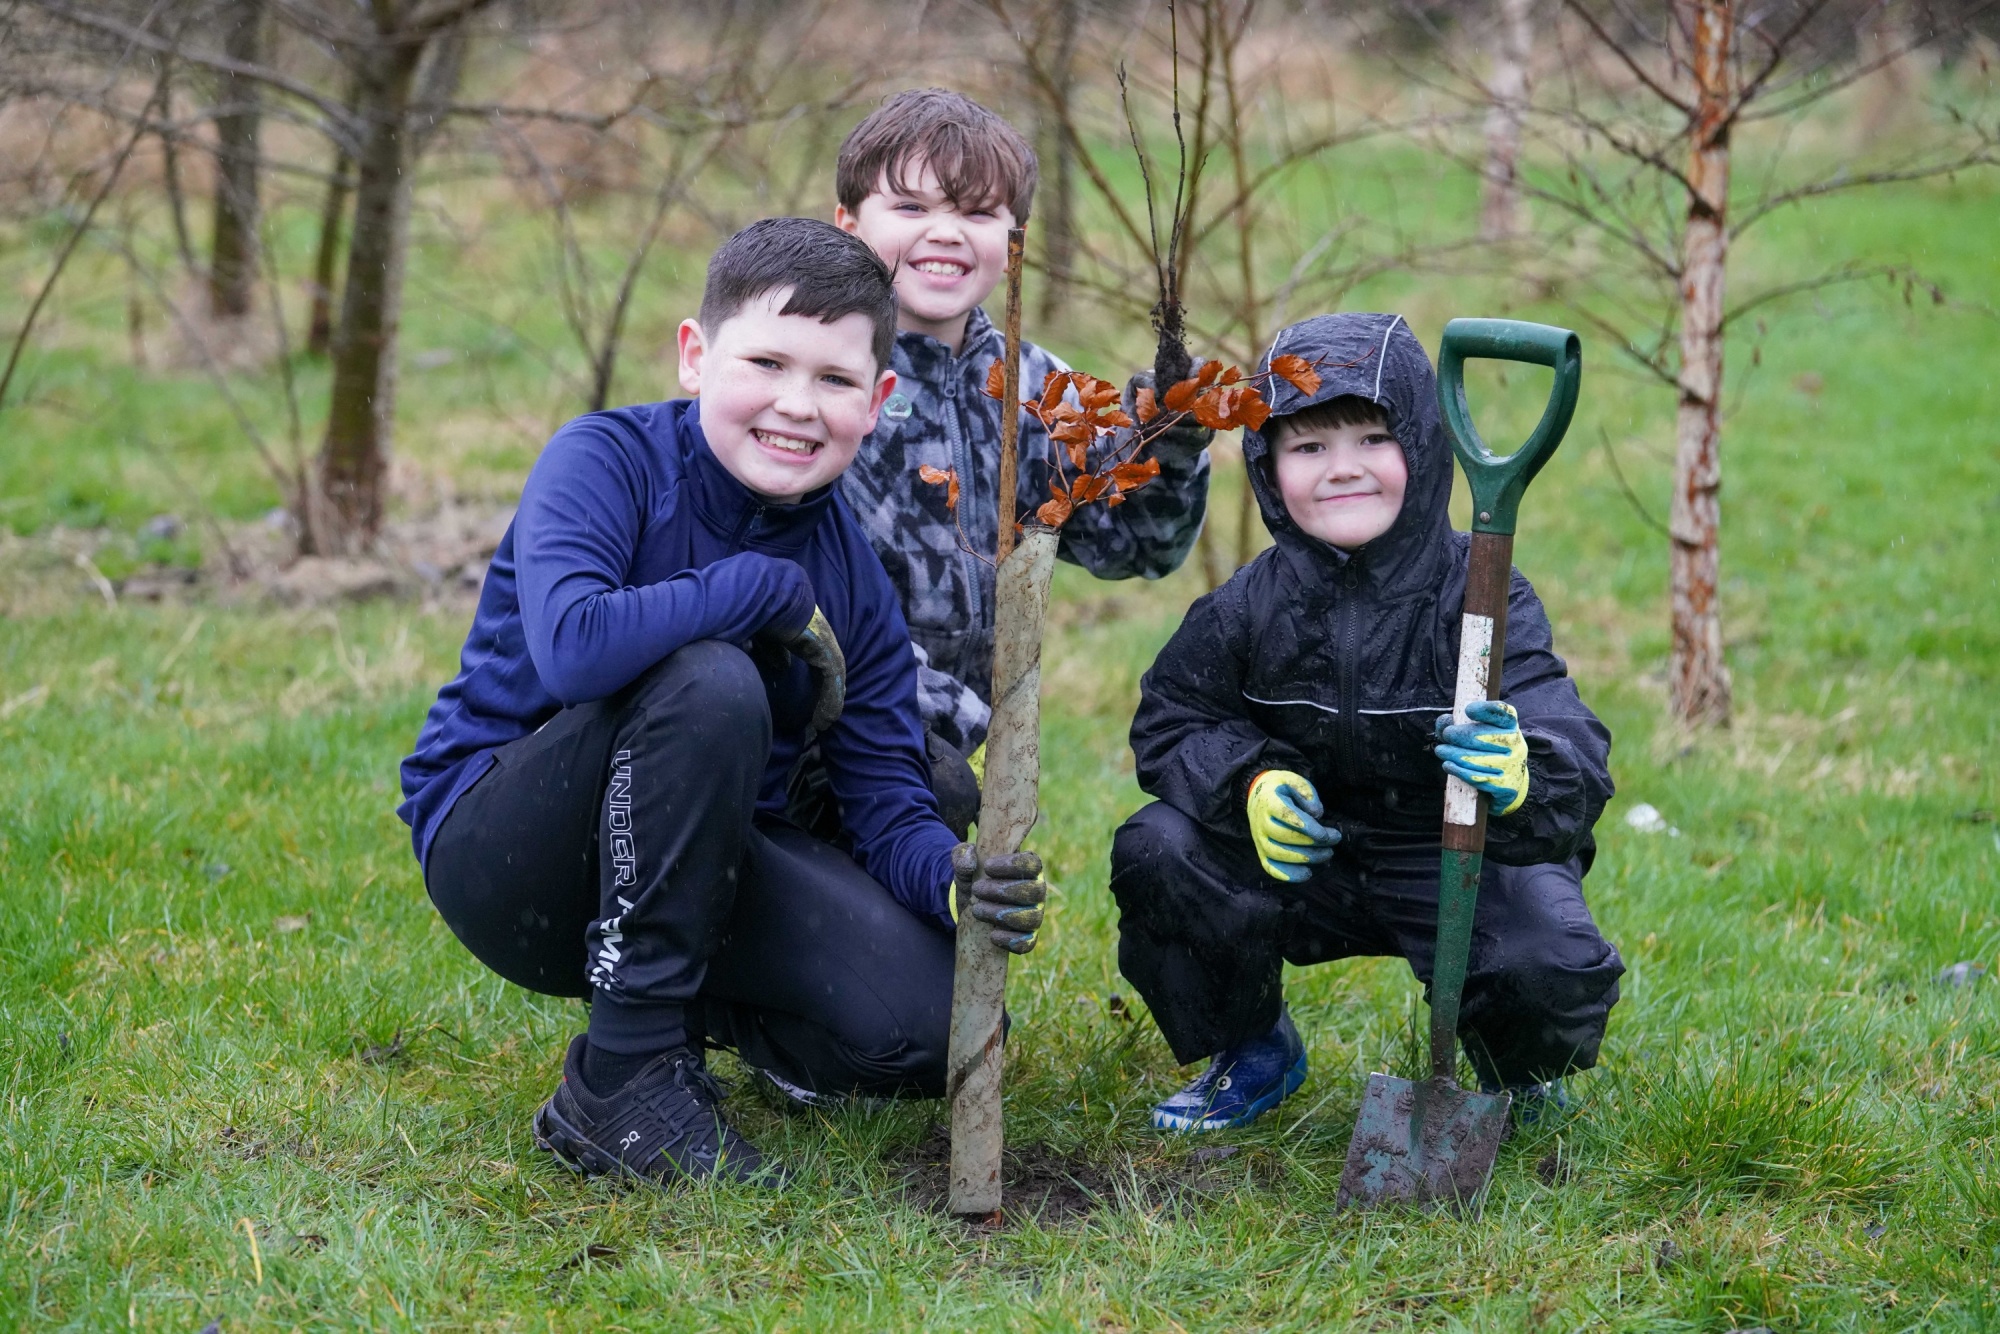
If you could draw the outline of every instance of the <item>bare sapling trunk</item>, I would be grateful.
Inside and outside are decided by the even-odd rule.
[[[986,743],[987,757],[978,822],[978,852],[981,860],[1018,851],[1035,821],[1038,806],[1040,664],[1043,627],[1057,541],[1055,529],[1032,525],[1015,544],[1020,406],[1021,288],[1025,236],[1022,228],[1009,233],[996,553],[995,634],[992,713]],[[952,1108],[949,1210],[971,1221],[997,1222],[1002,1206],[1003,1113],[1001,1091],[1007,952],[995,945],[986,926],[971,915],[969,902],[960,901],[947,1066],[947,1094]]]
[[[351,188],[352,160],[344,149],[336,149],[336,156],[323,200],[311,291],[306,352],[311,356],[324,358],[330,350],[332,332],[332,295],[341,244],[342,225]]]
[[[333,370],[327,429],[319,461],[318,496],[307,530],[311,547],[320,554],[355,554],[370,546],[382,518],[395,385],[395,342],[399,317],[409,202],[408,170],[414,157],[409,112],[424,42],[387,40],[363,55],[356,102],[362,144],[355,162],[355,198],[341,316],[333,351]]]
[[[1500,22],[1494,62],[1489,82],[1490,105],[1484,127],[1486,150],[1480,238],[1488,242],[1513,239],[1519,228],[1519,189],[1516,176],[1529,91],[1529,62],[1532,49],[1531,0],[1500,0]]]
[[[1049,124],[1041,159],[1049,168],[1040,228],[1043,238],[1045,282],[1038,311],[1044,323],[1061,315],[1069,299],[1077,247],[1075,208],[1075,153],[1072,143],[1060,126],[1068,115],[1075,87],[1075,51],[1082,0],[1055,0],[1048,99],[1056,104],[1046,113]]]
[[[1674,492],[1670,519],[1672,650],[1670,693],[1673,716],[1689,727],[1727,725],[1730,713],[1730,681],[1725,663],[1718,591],[1721,394],[1724,359],[1724,302],[1728,237],[1726,215],[1730,161],[1730,49],[1735,19],[1732,0],[1691,0],[1696,104],[1692,130],[1688,204],[1682,251],[1679,395]]]
[[[216,117],[217,153],[209,292],[211,314],[218,318],[240,318],[250,312],[253,286],[258,267],[260,84],[252,78],[226,73],[219,80],[221,111]],[[264,0],[235,0],[225,12],[224,52],[230,60],[244,64],[259,62]]]

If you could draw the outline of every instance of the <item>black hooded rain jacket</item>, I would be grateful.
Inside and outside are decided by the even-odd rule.
[[[1445,776],[1432,750],[1434,720],[1451,710],[1470,538],[1452,529],[1448,512],[1454,463],[1439,413],[1433,368],[1419,342],[1397,315],[1342,314],[1316,317],[1285,329],[1265,359],[1292,353],[1315,363],[1322,382],[1312,396],[1276,380],[1271,423],[1244,436],[1249,480],[1275,544],[1192,608],[1145,678],[1131,736],[1140,786],[1221,837],[1247,842],[1246,791],[1257,772],[1275,767],[1299,772],[1315,784],[1331,823],[1350,838],[1373,831],[1438,835]],[[1516,708],[1529,750],[1530,793],[1519,811],[1489,819],[1487,857],[1509,866],[1592,858],[1592,826],[1612,793],[1608,730],[1582,702],[1553,646],[1549,620],[1529,581],[1516,570],[1512,576],[1502,697]],[[1388,533],[1349,553],[1304,534],[1286,513],[1270,465],[1271,435],[1280,417],[1346,394],[1379,402],[1405,455],[1409,477],[1403,508]]]

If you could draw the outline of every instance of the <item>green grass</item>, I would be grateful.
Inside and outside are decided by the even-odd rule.
[[[1507,1145],[1481,1219],[1335,1215],[1333,1190],[1365,1073],[1415,1065],[1416,987],[1396,960],[1295,969],[1287,985],[1314,1067],[1304,1092],[1211,1161],[1146,1129],[1147,1107],[1182,1078],[1117,972],[1106,868],[1111,831],[1140,801],[1124,739],[1139,674],[1199,587],[1192,570],[1155,585],[1105,585],[1062,571],[1049,656],[1043,848],[1057,889],[1043,948],[1013,975],[1008,1136],[1083,1173],[1104,1199],[1087,1217],[968,1235],[906,1191],[907,1162],[940,1112],[928,1103],[789,1121],[738,1094],[742,1127],[802,1173],[792,1193],[634,1192],[571,1179],[533,1151],[527,1128],[581,1009],[504,986],[472,962],[430,911],[394,807],[395,766],[455,657],[467,609],[383,605],[306,613],[219,604],[108,609],[86,590],[0,624],[0,1322],[12,1327],[761,1328],[1625,1328],[2000,1329],[2000,981],[1950,990],[1932,977],[1959,959],[2000,966],[1995,594],[2000,465],[2000,279],[1990,261],[1994,187],[1966,181],[1829,203],[1774,225],[1743,257],[1776,275],[1826,249],[1915,264],[1945,281],[1955,304],[1911,311],[1884,289],[1838,293],[1771,311],[1756,367],[1742,338],[1731,371],[1724,558],[1738,725],[1684,749],[1663,724],[1665,546],[1620,493],[1602,438],[1646,501],[1663,513],[1672,403],[1595,358],[1571,441],[1528,497],[1519,549],[1588,698],[1613,727],[1619,797],[1604,821],[1590,902],[1630,966],[1599,1070],[1575,1081],[1581,1116]],[[85,268],[0,457],[9,526],[104,522],[125,533],[174,501],[135,433],[144,428],[217,511],[247,518],[275,501],[197,374],[125,366],[116,272]],[[410,348],[461,348],[452,366],[405,376],[403,440],[411,466],[503,495],[565,404],[529,354],[456,306],[414,300]],[[1463,287],[1398,277],[1355,303],[1406,308],[1431,346]],[[503,220],[438,268],[463,288],[527,246]],[[1479,380],[1484,423],[1525,421],[1536,385]],[[245,378],[253,412],[283,438],[275,377]],[[1621,818],[1635,800],[1663,810],[1679,837],[1638,835]],[[1214,505],[1226,528],[1238,482],[1224,476]]]

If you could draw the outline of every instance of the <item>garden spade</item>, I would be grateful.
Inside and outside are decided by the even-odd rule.
[[[1501,695],[1513,538],[1520,501],[1527,486],[1560,443],[1575,410],[1581,375],[1580,342],[1575,332],[1540,324],[1494,319],[1455,319],[1445,327],[1438,363],[1439,401],[1455,453],[1467,476],[1473,502],[1471,550],[1461,621],[1461,639],[1453,710],[1456,723],[1467,723],[1467,704]],[[1336,1207],[1396,1204],[1471,1210],[1480,1202],[1508,1127],[1511,1096],[1463,1090],[1456,1082],[1456,1032],[1483,859],[1488,798],[1456,777],[1447,777],[1442,834],[1438,930],[1431,990],[1430,1027],[1431,1076],[1422,1082],[1370,1074],[1342,1175]],[[1464,385],[1464,363],[1469,357],[1522,362],[1553,367],[1555,380],[1544,415],[1524,446],[1505,458],[1490,453],[1471,422]]]

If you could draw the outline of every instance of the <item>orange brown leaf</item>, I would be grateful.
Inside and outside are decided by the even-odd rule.
[[[1068,518],[1073,507],[1071,502],[1067,496],[1059,496],[1041,505],[1036,512],[1037,521],[1050,528],[1059,528]]]
[[[1120,392],[1116,385],[1078,372],[1076,379],[1080,400],[1085,411],[1094,413],[1108,407],[1115,408],[1120,400]]]
[[[997,400],[1004,400],[1005,371],[1004,359],[996,359],[990,368],[986,378],[983,393]]]
[[[945,485],[947,489],[947,509],[955,511],[959,498],[960,484],[955,470],[940,469],[930,465],[921,465],[918,471],[920,479],[932,485]]]
[[[1121,492],[1137,489],[1158,476],[1161,470],[1158,458],[1148,458],[1142,461],[1129,461],[1113,466],[1108,475]]]
[[[1187,379],[1173,385],[1167,390],[1162,403],[1167,410],[1177,412],[1189,410],[1202,387],[1196,379]]]
[[[1151,421],[1160,411],[1154,390],[1150,386],[1138,389],[1135,399],[1138,421],[1143,424]]]
[[[1302,393],[1308,395],[1316,393],[1321,383],[1320,377],[1310,362],[1297,355],[1285,354],[1272,359],[1271,368],[1272,373],[1287,381]]]

